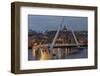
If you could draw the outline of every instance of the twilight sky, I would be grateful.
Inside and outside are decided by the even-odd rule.
[[[87,30],[88,28],[88,18],[86,17],[81,17],[67,16],[51,16],[37,15],[29,15],[28,18],[28,29],[31,29],[38,32],[43,32],[47,30],[54,30],[58,28],[58,26],[62,24],[63,26],[65,25],[72,26],[70,27],[74,30]],[[67,28],[68,30],[68,27]]]

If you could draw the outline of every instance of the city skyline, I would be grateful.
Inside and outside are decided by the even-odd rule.
[[[29,31],[30,29],[35,31],[38,32],[45,32],[47,30],[57,30],[57,28],[61,25],[65,26],[69,29],[70,28],[65,25],[71,26],[71,27],[74,31],[78,30],[76,31],[87,31],[88,27],[87,28],[88,24],[88,18],[86,17],[79,17],[65,16],[51,16],[37,15],[29,15],[28,18],[28,27]]]
[[[88,53],[87,49],[88,43],[88,32],[87,28],[88,30],[87,24],[88,26],[88,18],[86,17],[79,17],[63,16],[51,16],[29,15],[28,18],[28,49],[29,50],[28,53],[28,60],[47,60],[64,59],[69,59],[84,58],[88,58]]]

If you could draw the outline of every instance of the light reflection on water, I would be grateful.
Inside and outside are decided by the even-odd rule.
[[[71,53],[69,53],[69,54],[64,56],[64,57],[60,58],[56,57],[58,56],[54,54],[52,58],[53,59],[75,59],[84,58],[88,58],[88,52],[87,48],[80,49],[76,48],[72,48],[74,49],[71,49]],[[40,59],[35,59],[35,58],[32,54],[32,49],[29,49],[28,52],[28,60],[38,60]],[[64,49],[61,49],[61,53],[64,54]]]

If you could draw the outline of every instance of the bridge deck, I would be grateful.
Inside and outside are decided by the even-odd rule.
[[[56,44],[52,47],[55,48],[61,48],[74,47],[82,46],[86,46],[88,45],[84,45],[80,44],[79,45],[75,44]],[[48,47],[52,46],[48,44],[45,44],[41,45],[36,46],[38,47]]]

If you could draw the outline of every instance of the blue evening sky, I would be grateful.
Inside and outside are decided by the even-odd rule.
[[[51,16],[37,15],[29,15],[28,18],[28,29],[31,29],[38,32],[43,32],[47,30],[54,30],[58,28],[58,26],[62,24],[63,26],[66,25],[71,26],[71,27],[74,31],[79,30],[87,30],[88,28],[88,18],[86,17],[81,17],[67,16]],[[68,30],[68,27],[67,28]]]

